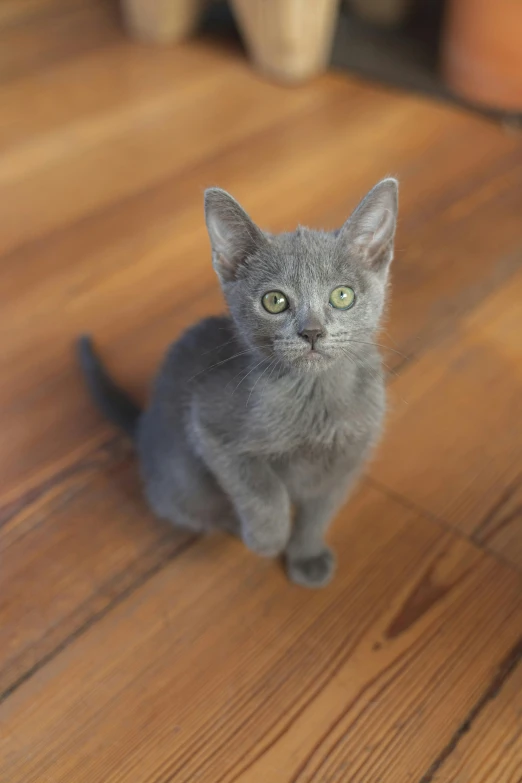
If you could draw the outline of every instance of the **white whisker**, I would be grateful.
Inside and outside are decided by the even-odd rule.
[[[250,349],[246,349],[231,356],[210,366],[210,367],[205,368],[197,373],[189,379],[189,383],[191,381],[200,375],[214,368],[224,364],[238,357],[251,352]]]
[[[270,363],[263,371],[253,385],[251,390],[247,399],[246,406],[244,407],[248,407],[249,402],[253,392],[259,382],[274,363],[275,363],[276,359],[272,359]]]
[[[233,337],[227,341],[226,342],[212,348],[211,348],[206,351],[205,351],[200,355],[206,355],[220,349],[225,347],[230,344],[236,341],[237,337]]]
[[[366,345],[375,347],[380,348],[384,350],[390,351],[404,358],[408,358],[405,354],[389,346],[384,345],[376,342],[359,340],[347,337],[344,339],[340,338],[336,338],[332,339],[331,343],[349,343]]]
[[[268,361],[268,359],[264,358],[263,359],[251,368],[246,374],[239,382],[235,388],[234,389],[231,396],[233,396],[239,387],[250,374],[265,361]]]

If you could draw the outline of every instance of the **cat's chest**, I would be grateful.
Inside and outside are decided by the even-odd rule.
[[[341,453],[360,444],[366,445],[372,437],[374,431],[380,427],[382,403],[382,394],[380,390],[368,390],[365,395],[356,395],[351,388],[338,388],[333,393],[319,388],[305,389],[294,388],[285,394],[272,392],[256,401],[256,409],[249,423],[250,437],[258,450],[276,457],[291,454],[307,462],[324,461],[326,453]]]
[[[354,410],[351,417],[348,407],[344,412],[344,416],[334,414],[325,410],[323,416],[304,418],[303,427],[293,427],[291,422],[285,422],[286,435],[279,443],[280,449],[269,455],[273,467],[287,487],[292,498],[301,498],[308,494],[326,491],[361,464],[373,439],[373,426]]]

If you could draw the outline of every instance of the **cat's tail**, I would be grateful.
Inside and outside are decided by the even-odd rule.
[[[133,439],[135,438],[138,421],[142,411],[113,381],[109,376],[95,350],[91,338],[87,336],[81,336],[77,343],[77,350],[80,364],[82,369],[91,395],[95,403],[102,413],[114,424],[123,430]]]

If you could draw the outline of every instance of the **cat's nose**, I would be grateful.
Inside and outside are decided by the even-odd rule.
[[[318,341],[323,335],[322,329],[315,327],[306,327],[299,333],[300,337],[301,337],[309,343],[312,349],[314,349]]]

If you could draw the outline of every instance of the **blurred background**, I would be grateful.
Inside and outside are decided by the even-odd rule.
[[[169,783],[173,781],[311,783],[451,783],[520,781],[522,693],[522,493],[522,307],[522,4],[516,0],[337,0],[123,0],[0,0],[0,782]],[[203,188],[216,184],[230,191],[261,226],[273,231],[292,230],[298,223],[330,229],[340,226],[369,188],[388,173],[400,178],[400,215],[389,310],[381,337],[390,401],[385,437],[352,502],[344,508],[330,535],[339,559],[338,576],[326,591],[312,594],[288,584],[280,565],[255,558],[240,543],[222,535],[198,540],[153,518],[143,502],[132,447],[93,411],[78,372],[73,347],[77,334],[91,333],[116,378],[142,402],[166,346],[194,321],[224,308],[213,272],[202,210]]]

